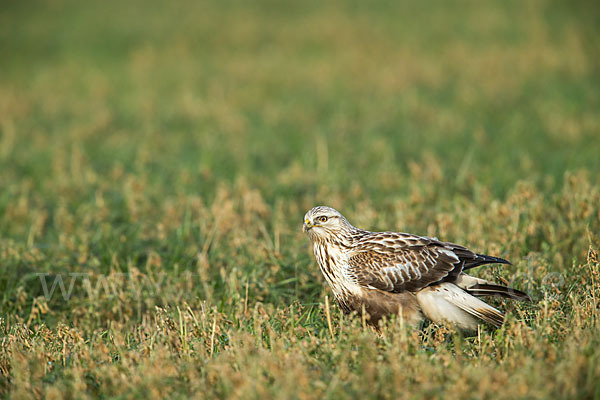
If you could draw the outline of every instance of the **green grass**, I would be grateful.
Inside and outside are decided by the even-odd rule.
[[[600,61],[599,10],[593,2],[534,1],[458,2],[254,2],[65,1],[25,2],[10,0],[0,10],[0,395],[15,398],[205,397],[210,398],[600,398],[600,235]],[[514,266],[480,268],[479,276],[509,281],[535,298],[532,304],[491,301],[509,314],[501,330],[482,329],[476,337],[463,337],[447,328],[431,325],[413,331],[392,320],[378,335],[332,307],[333,336],[328,329],[323,307],[329,294],[300,227],[305,211],[318,203],[334,206],[359,227],[372,230],[398,230],[434,236],[511,260]],[[65,300],[58,279],[70,293]]]

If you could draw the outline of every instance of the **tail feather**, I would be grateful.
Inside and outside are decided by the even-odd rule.
[[[466,292],[463,292],[465,296],[453,296],[450,300],[452,303],[464,311],[498,328],[501,327],[504,321],[504,314],[500,311]]]
[[[461,288],[452,283],[442,283],[442,284],[431,286],[422,290],[417,293],[417,300],[422,310],[426,317],[437,323],[441,323],[445,321],[455,324],[462,329],[473,330],[477,329],[477,319],[480,319],[496,327],[500,327],[503,323],[504,319],[504,314],[495,308],[489,305],[465,291]]]
[[[489,308],[478,309],[474,310],[476,316],[499,329],[503,325],[504,321],[504,314],[496,309],[490,306]]]
[[[479,297],[484,296],[497,296],[516,300],[527,301],[532,301],[529,295],[523,292],[513,288],[499,285],[484,283],[486,284],[476,284],[471,286],[466,289],[471,295]]]

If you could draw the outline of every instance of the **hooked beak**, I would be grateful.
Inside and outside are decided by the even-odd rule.
[[[309,230],[313,227],[308,219],[307,218],[304,222],[302,229],[303,232],[307,232]]]

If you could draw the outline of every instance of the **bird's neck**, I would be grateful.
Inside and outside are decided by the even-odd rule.
[[[359,240],[368,232],[354,227],[350,225],[348,228],[339,234],[331,234],[326,236],[316,235],[311,237],[314,246],[325,246],[342,250],[345,250],[353,247],[356,243]]]
[[[321,240],[313,241],[313,250],[320,269],[325,279],[331,288],[338,302],[342,306],[341,302],[344,302],[358,290],[356,282],[349,280],[348,275],[345,271],[356,241],[360,239],[360,235],[345,235],[325,240]]]

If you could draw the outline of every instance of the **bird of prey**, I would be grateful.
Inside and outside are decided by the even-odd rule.
[[[479,299],[483,296],[499,296],[519,300],[531,300],[527,294],[512,288],[499,285],[465,274],[466,270],[485,264],[495,263],[510,264],[507,260],[475,253],[462,246],[433,238],[395,232],[373,232],[362,230],[351,225],[343,215],[331,207],[318,206],[311,209],[305,214],[303,228],[312,242],[314,253],[322,273],[333,292],[337,303],[344,313],[364,313],[369,323],[377,327],[381,317],[400,314],[409,324],[416,325],[425,317],[436,323],[450,323],[463,330],[476,330],[480,319],[498,328],[503,324],[504,316],[502,312]]]

